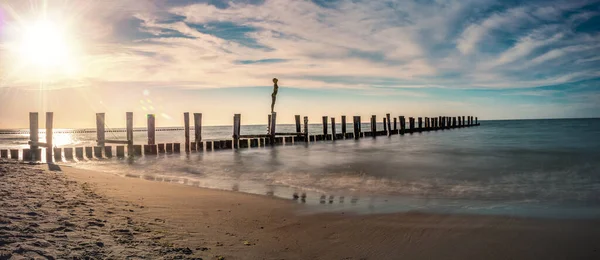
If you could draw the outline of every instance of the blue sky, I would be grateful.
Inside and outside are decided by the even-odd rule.
[[[273,77],[279,78],[281,89],[277,107],[283,122],[292,122],[294,113],[317,119],[321,116],[392,114],[409,116],[474,115],[483,119],[520,118],[600,117],[600,1],[557,0],[527,1],[459,0],[367,1],[356,0],[316,1],[287,0],[205,1],[181,0],[132,1],[49,1],[46,8],[50,18],[63,22],[78,45],[77,74],[33,75],[27,68],[16,71],[10,61],[0,60],[0,115],[5,119],[0,125],[22,124],[27,116],[6,114],[13,109],[63,112],[73,111],[59,100],[61,95],[73,95],[71,103],[82,108],[76,117],[86,118],[94,112],[113,112],[120,117],[127,110],[165,115],[160,125],[179,125],[182,111],[199,112],[214,115],[211,124],[228,124],[233,113],[244,112],[246,123],[262,123],[268,112]],[[24,21],[39,14],[41,1],[8,0],[0,6],[0,55],[4,55],[11,40],[8,32],[17,23],[16,12]],[[142,108],[138,100],[163,100],[163,108]],[[34,99],[30,101],[17,103],[8,99]],[[128,97],[113,98],[126,92]],[[83,98],[81,92],[94,98]]]

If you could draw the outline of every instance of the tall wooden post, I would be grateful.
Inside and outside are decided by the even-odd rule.
[[[422,117],[418,117],[418,126],[420,132],[422,129]]]
[[[194,137],[194,141],[197,147],[196,147],[198,151],[203,151],[202,140],[202,113],[195,113],[193,114],[194,118],[194,133],[195,133]]]
[[[241,114],[234,114],[233,122],[234,120],[233,127],[233,147],[236,149],[240,148],[239,147],[239,140],[241,124]]]
[[[398,130],[397,125],[397,119],[395,116],[393,119],[393,129],[394,131]]]
[[[185,141],[184,148],[186,153],[189,152],[190,152],[190,138],[189,134],[190,130],[189,116],[189,112],[185,112],[184,115],[184,133]]]
[[[322,118],[323,132],[324,137],[326,140],[328,133],[328,118],[327,116],[323,116]]]
[[[308,117],[306,116],[304,116],[303,121],[304,125],[303,126],[303,132],[304,140],[305,142],[309,142],[308,124]]]
[[[465,116],[462,116],[462,126],[465,126],[466,125]]]
[[[96,113],[96,123],[97,141],[97,145],[100,146],[104,146],[105,144],[105,113]]]
[[[29,121],[30,119],[30,151],[31,155],[29,159],[33,161],[39,160],[39,158],[35,158],[35,155],[39,154],[37,152],[38,148],[37,144],[39,141],[39,128],[38,113],[36,112],[30,112]],[[23,156],[23,159],[26,160],[25,156]]]
[[[300,115],[295,115],[295,116],[296,132],[299,133],[301,133],[301,128]]]
[[[387,124],[388,126],[387,122],[387,118],[385,116],[383,119],[383,126],[384,130],[382,131],[386,132],[386,135],[388,130]]]
[[[478,117],[475,117],[475,123],[477,126],[478,122]]]
[[[46,112],[46,162],[52,162],[53,144],[53,112]]]
[[[267,131],[267,135],[268,133],[270,136],[271,131],[270,128],[271,130],[272,114],[269,114],[268,117]]]
[[[306,115],[304,118],[304,136],[305,140],[303,140],[307,143],[309,142],[309,138],[308,123],[308,118]]]
[[[333,117],[331,117],[331,122],[332,136],[332,140],[336,140],[336,129],[335,118]]]
[[[346,117],[347,116],[343,115],[341,117],[341,128],[342,134],[345,138],[346,132]]]
[[[405,133],[406,127],[405,117],[404,116],[400,116],[399,118],[400,122],[400,133],[403,134]]]
[[[276,112],[273,112],[271,116],[270,127],[271,144],[274,144],[274,142],[276,131]]]
[[[133,138],[133,112],[126,112],[126,136],[128,144],[128,154],[130,157],[134,155],[134,151],[133,144],[134,143]]]
[[[360,137],[360,131],[361,133],[360,124],[360,116],[353,116],[354,139],[359,139]]]
[[[391,134],[392,129],[391,128],[391,123],[390,114],[388,113],[386,114],[387,124],[387,135],[390,136]]]
[[[147,114],[147,129],[148,141],[148,145],[155,145],[155,134],[156,130],[155,125],[155,115],[153,114]]]
[[[372,115],[371,120],[371,127],[372,137],[375,138],[376,136],[377,127],[376,126],[376,115]]]

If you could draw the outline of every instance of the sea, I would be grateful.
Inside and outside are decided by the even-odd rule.
[[[302,212],[350,212],[358,214],[371,214],[401,212],[424,212],[446,214],[477,214],[528,217],[581,219],[600,217],[600,119],[549,119],[545,120],[512,120],[480,121],[481,126],[354,140],[339,140],[270,147],[150,156],[131,159],[95,159],[60,163],[67,166],[152,181],[173,182],[186,185],[279,197],[307,205]],[[54,142],[57,147],[94,146],[96,133],[76,133],[69,129],[55,129]],[[28,135],[14,129],[0,130],[0,148],[27,148]],[[232,134],[232,126],[205,126],[202,130],[203,140],[230,139]],[[184,130],[156,132],[157,143],[184,142]],[[266,134],[265,125],[242,126],[241,134]],[[134,132],[135,144],[147,143],[146,131]],[[125,140],[125,132],[107,132],[106,139]],[[277,125],[278,132],[295,132],[295,125]],[[320,124],[309,125],[310,134],[323,133]],[[370,125],[362,123],[363,131],[370,131]],[[39,139],[45,140],[42,132]],[[378,131],[384,127],[379,123]],[[342,127],[337,124],[338,133]],[[353,126],[347,125],[348,132]]]

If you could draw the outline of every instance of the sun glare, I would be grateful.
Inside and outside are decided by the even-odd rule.
[[[64,31],[53,22],[45,20],[41,20],[23,28],[23,33],[19,47],[19,55],[26,63],[43,67],[67,65],[70,61],[70,56],[68,42]]]

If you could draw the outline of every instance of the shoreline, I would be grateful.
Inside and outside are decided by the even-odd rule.
[[[41,202],[47,194],[60,192],[83,201],[86,214],[91,209],[98,215],[109,207],[121,209],[120,216],[129,221],[118,223],[119,218],[104,217],[107,223],[116,222],[115,226],[133,223],[131,229],[145,230],[131,235],[134,241],[151,241],[155,237],[160,237],[161,245],[152,245],[141,242],[132,247],[111,241],[111,229],[91,225],[79,226],[81,232],[98,232],[100,237],[109,236],[102,249],[89,252],[102,254],[98,257],[125,258],[130,251],[152,258],[171,258],[176,256],[191,259],[198,257],[205,259],[331,259],[511,259],[549,258],[554,259],[600,259],[600,247],[597,242],[600,238],[600,220],[565,220],[475,215],[455,215],[420,213],[416,212],[364,215],[340,212],[332,213],[298,214],[303,206],[288,200],[258,195],[137,179],[67,167],[63,167],[58,171],[47,171],[48,165],[31,166],[16,164],[3,164],[1,192],[9,192],[16,185],[37,190],[36,196],[19,194]],[[17,255],[24,250],[15,250],[15,243],[32,245],[31,237],[19,242],[0,243],[0,255],[7,249]],[[43,190],[44,182],[64,179],[63,190]],[[84,239],[65,233],[69,239],[64,243],[81,243]],[[3,197],[2,206],[20,204],[13,198]],[[12,226],[0,221],[0,240],[5,239],[3,226]],[[7,182],[8,174],[18,174],[20,178]],[[25,218],[9,220],[22,224]],[[85,216],[67,216],[69,218],[81,218]],[[77,210],[82,205],[75,205],[73,210]],[[80,198],[77,194],[87,195]]]

